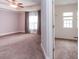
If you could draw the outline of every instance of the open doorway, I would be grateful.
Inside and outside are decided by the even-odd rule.
[[[74,0],[70,1],[72,0],[67,1],[67,2],[64,0],[60,2],[56,1],[55,8],[55,52],[53,53],[55,53],[54,57],[56,57],[53,59],[77,59],[77,55],[78,49],[77,51],[78,45],[77,46],[78,40],[78,31],[77,20],[78,22],[77,15],[77,10],[78,12],[77,8],[78,10],[77,6],[77,1],[75,0],[76,1],[75,3]]]

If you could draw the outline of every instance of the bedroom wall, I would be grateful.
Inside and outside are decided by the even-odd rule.
[[[25,32],[25,12],[24,11],[20,11],[19,14],[19,31],[21,32]]]
[[[77,4],[74,4],[70,5],[56,5],[55,8],[55,37],[58,38],[63,38],[72,39],[76,39],[73,37],[78,37],[77,34],[78,31],[77,28],[78,30],[77,25]],[[73,12],[73,28],[68,29],[70,28],[63,28],[63,15],[62,17],[63,12]]]
[[[18,12],[5,9],[0,9],[0,36],[13,33],[19,32],[19,30],[18,26],[19,22],[18,23],[19,19],[18,16],[19,18],[19,13]]]

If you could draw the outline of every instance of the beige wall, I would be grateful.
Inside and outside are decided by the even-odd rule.
[[[74,37],[77,37],[77,4],[72,4],[74,5],[61,5],[57,6],[56,4],[55,13],[55,34],[56,38],[63,38],[74,39]],[[63,12],[73,12],[74,16],[73,17],[73,28],[69,29],[67,29],[63,28],[63,17],[62,16]]]
[[[14,33],[19,32],[25,32],[25,11],[13,11],[5,9],[0,9],[0,36],[3,35]]]
[[[25,32],[25,12],[19,12],[19,31],[21,32]]]
[[[15,11],[11,11],[6,9],[0,9],[0,37],[2,35],[6,35],[7,34],[19,32],[18,26],[19,22],[18,24],[19,18],[18,20],[19,14],[19,13]]]

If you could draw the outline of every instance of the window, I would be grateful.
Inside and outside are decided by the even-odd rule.
[[[30,12],[29,15],[29,28],[30,32],[36,32],[38,27],[38,12]]]
[[[63,15],[63,27],[66,28],[72,28],[73,26],[73,12],[64,12]]]

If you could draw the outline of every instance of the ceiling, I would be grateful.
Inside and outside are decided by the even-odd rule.
[[[0,8],[3,8],[13,10],[25,10],[23,11],[28,10],[32,10],[30,9],[35,10],[36,10],[40,9],[41,1],[42,0],[17,0],[18,2],[22,2],[24,7],[26,8],[20,9],[16,9],[10,6],[8,2],[5,0],[0,0]],[[71,4],[77,3],[77,0],[55,0],[55,4],[58,5]]]
[[[72,4],[76,4],[78,0],[55,0],[55,4],[57,5],[61,5]]]

